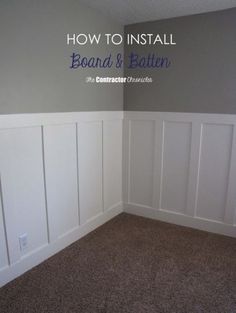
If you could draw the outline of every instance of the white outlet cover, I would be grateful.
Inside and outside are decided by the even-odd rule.
[[[26,249],[28,245],[28,238],[26,232],[24,235],[23,233],[20,237],[19,235],[19,239],[20,249],[21,251]]]

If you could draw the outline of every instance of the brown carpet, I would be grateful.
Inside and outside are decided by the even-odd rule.
[[[231,238],[147,219],[126,214],[122,214],[117,217],[19,278],[0,289],[0,313],[129,313],[236,313],[236,239]]]

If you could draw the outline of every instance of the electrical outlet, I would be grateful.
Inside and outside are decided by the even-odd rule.
[[[23,233],[20,237],[19,235],[19,240],[20,250],[22,251],[26,249],[28,245],[28,238],[26,232],[24,235]]]

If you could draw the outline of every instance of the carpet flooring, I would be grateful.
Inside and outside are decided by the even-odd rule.
[[[123,213],[22,276],[0,289],[0,313],[6,313],[236,313],[236,239],[169,224]]]

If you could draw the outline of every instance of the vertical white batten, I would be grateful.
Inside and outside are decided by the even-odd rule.
[[[0,242],[0,269],[6,266],[10,266],[10,257],[8,245],[7,234],[5,217],[4,210],[4,204],[2,191],[1,174],[0,175],[0,235],[1,233]]]
[[[236,125],[234,124],[233,128],[232,143],[229,172],[228,177],[228,181],[227,196],[225,209],[224,216],[224,221],[225,223],[235,225],[236,223],[236,192],[235,188],[236,184]]]
[[[158,119],[155,122],[155,134],[154,139],[155,143],[154,150],[154,160],[153,181],[153,205],[152,205],[154,209],[160,209],[160,205],[161,187],[162,177],[161,179],[162,163],[162,158],[163,158],[162,154],[163,148],[162,150],[163,144],[163,134],[164,130],[163,125],[163,121]]]
[[[160,177],[160,182],[159,199],[159,207],[158,207],[160,211],[162,208],[162,190],[163,178],[163,174],[164,158],[164,152],[165,136],[165,123],[163,119],[162,124],[162,136],[161,141],[162,139],[161,144],[161,160]]]
[[[198,121],[194,121],[190,124],[192,124],[191,133],[191,148],[189,166],[188,192],[187,193],[186,214],[190,216],[195,216],[196,200],[195,198],[197,194],[198,179],[199,173],[200,160],[201,138],[201,125]]]
[[[78,224],[79,226],[81,222],[80,209],[80,203],[79,186],[79,151],[78,144],[79,146],[78,130],[78,123],[76,123],[76,160],[77,176],[77,186],[78,202]]]
[[[102,147],[102,209],[104,213],[105,210],[105,195],[104,178],[104,148],[105,150],[104,145],[104,121],[102,121],[101,124],[101,129],[102,135],[101,133]]]
[[[46,213],[47,231],[48,243],[50,243],[50,236],[49,219],[48,212],[47,195],[47,185],[46,178],[45,161],[44,143],[44,127],[42,126],[41,125],[42,142],[42,150],[43,168],[44,186],[45,204]]]
[[[194,196],[194,215],[192,216],[196,217],[197,206],[198,198],[199,186],[200,172],[201,160],[202,146],[203,130],[203,125],[201,124],[200,128],[200,132],[199,147],[198,154],[197,171],[197,179],[196,188],[196,192]]]
[[[128,203],[129,201],[129,163],[130,155],[129,157],[130,143],[129,145],[130,135],[129,126],[130,122],[127,120],[123,120],[122,123],[123,124],[122,131],[122,139],[123,143],[122,148],[122,192],[122,198],[125,203]]]

